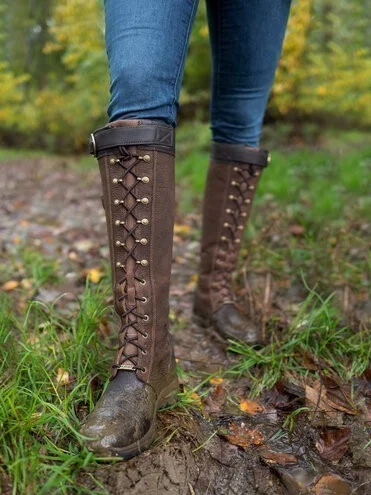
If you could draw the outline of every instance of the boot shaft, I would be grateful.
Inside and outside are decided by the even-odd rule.
[[[98,158],[101,176],[109,242],[115,309],[121,320],[119,336],[119,348],[113,367],[113,377],[120,370],[135,371],[139,379],[152,384],[156,389],[164,374],[168,372],[172,352],[168,334],[169,288],[172,254],[172,244],[175,206],[174,187],[174,132],[173,127],[151,121],[134,120],[115,122],[96,132],[91,139],[91,149]]]
[[[259,180],[263,170],[269,162],[269,155],[267,151],[255,149],[244,145],[234,144],[212,143],[211,156],[204,197],[200,272],[197,295],[197,304],[204,307],[205,311],[211,313],[217,310],[222,304],[232,302],[234,298],[231,285],[233,272],[236,268],[241,243]]]

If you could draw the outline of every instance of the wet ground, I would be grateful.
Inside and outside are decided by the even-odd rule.
[[[215,378],[205,385],[209,392],[205,397],[195,394],[193,406],[162,412],[159,416],[158,440],[153,449],[130,461],[112,464],[106,463],[95,469],[81,473],[80,479],[93,494],[98,486],[91,480],[91,473],[110,494],[218,494],[273,494],[358,495],[371,493],[371,448],[369,444],[371,420],[371,376],[364,375],[352,388],[330,381],[297,384],[281,382],[255,400],[248,400],[249,384],[247,379],[234,380]],[[59,302],[60,309],[75,304],[75,295],[83,290],[82,274],[101,266],[108,255],[103,211],[101,206],[99,180],[97,171],[76,169],[68,160],[60,159],[36,158],[0,164],[3,181],[0,186],[1,202],[0,245],[3,253],[15,251],[21,243],[39,249],[47,256],[57,260],[63,277],[60,284],[40,287],[36,298],[51,303],[62,293],[67,294]],[[203,376],[228,368],[235,358],[226,352],[226,345],[218,340],[212,332],[201,328],[192,322],[191,311],[198,247],[194,232],[200,221],[199,214],[178,218],[175,233],[174,259],[171,295],[171,318],[178,362],[183,369],[197,376],[183,378],[185,387],[200,382]],[[259,283],[267,284],[264,276]]]

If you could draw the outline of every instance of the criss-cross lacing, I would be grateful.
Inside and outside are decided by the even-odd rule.
[[[112,367],[116,369],[137,370],[146,371],[138,365],[137,360],[139,351],[146,355],[146,350],[138,341],[139,334],[145,338],[149,335],[141,328],[140,320],[149,321],[149,315],[140,313],[137,309],[137,301],[146,302],[148,298],[136,296],[136,282],[144,286],[147,282],[136,275],[136,270],[139,265],[148,266],[148,259],[138,259],[135,252],[138,246],[148,244],[148,238],[137,238],[136,231],[140,225],[148,225],[148,218],[139,219],[134,212],[140,203],[144,205],[149,204],[149,198],[137,196],[135,189],[141,182],[148,183],[150,179],[146,176],[140,178],[134,170],[140,161],[150,162],[150,155],[140,156],[129,152],[123,145],[119,150],[120,154],[118,158],[110,158],[109,164],[119,166],[123,171],[123,175],[112,179],[113,184],[118,184],[123,187],[124,194],[121,199],[115,198],[112,203],[117,207],[123,206],[124,212],[124,217],[114,222],[115,227],[125,229],[124,243],[118,240],[114,241],[116,247],[121,247],[123,251],[122,261],[116,261],[116,270],[123,270],[124,274],[117,277],[117,284],[122,288],[122,294],[117,299],[123,310],[120,315],[122,323],[119,332],[119,348],[116,362]],[[130,259],[134,261],[134,268],[132,273],[128,275],[127,266]],[[134,304],[129,304],[129,289],[134,289]],[[129,348],[135,348],[133,352],[129,352]],[[130,329],[134,330],[133,334],[128,333]],[[129,223],[129,218],[133,219]],[[128,181],[130,176],[132,180]]]
[[[260,166],[247,164],[241,166],[233,166],[232,173],[232,178],[229,185],[228,200],[223,223],[222,225],[224,230],[221,235],[215,263],[215,272],[212,286],[224,302],[234,302],[234,297],[232,289],[231,278],[237,260],[239,247],[249,212],[259,176],[261,175]]]

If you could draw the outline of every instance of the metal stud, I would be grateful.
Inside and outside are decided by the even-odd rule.
[[[141,219],[143,220],[137,220],[137,223],[139,223],[143,225],[149,225],[149,220],[146,218]]]
[[[143,334],[143,338],[146,339],[147,339],[149,335],[148,332],[146,332]]]
[[[146,238],[141,238],[143,239],[137,240],[135,241],[143,245],[147,245],[148,241]]]
[[[255,188],[255,186],[254,185],[250,185],[249,188],[250,190],[254,190]]]
[[[240,244],[241,242],[241,240],[237,238],[236,240],[235,238],[235,243]]]
[[[143,318],[144,321],[148,321],[149,319],[149,315],[147,314],[145,314]]]
[[[144,259],[136,262],[138,263],[136,264],[139,264],[143,266],[147,266],[148,264],[148,260]]]
[[[246,212],[242,212],[241,215],[243,217],[247,217],[247,213]]]
[[[116,267],[120,268],[124,268],[124,264],[123,266],[120,262],[116,262]]]
[[[225,210],[227,214],[231,214],[232,212],[232,210],[228,208]]]
[[[113,178],[112,180],[113,184],[117,184],[118,183],[118,179],[117,178]]]
[[[233,166],[233,170],[236,172],[238,172],[240,170],[239,167],[235,166],[234,168]]]
[[[244,229],[243,225],[238,225],[237,229],[238,227],[238,230],[243,230]]]
[[[149,177],[145,176],[140,179],[143,183],[149,183],[150,180]]]
[[[236,198],[232,195],[230,195],[229,194],[228,199],[232,200]]]
[[[251,199],[248,198],[244,200],[245,205],[246,204],[250,204],[251,203]]]
[[[223,227],[229,227],[229,223],[225,222],[223,225]]]
[[[150,155],[147,154],[143,156],[143,160],[147,162],[149,162],[151,158]]]
[[[116,220],[115,223],[116,226],[125,225],[125,222],[124,221]]]
[[[271,161],[271,154],[269,153],[267,158],[267,162],[270,163]]]
[[[141,199],[137,199],[137,202],[139,202],[143,204],[147,204],[149,203],[149,199],[146,197],[145,197]]]
[[[109,161],[110,164],[112,164],[116,163],[116,159],[115,158],[111,158]]]
[[[125,243],[123,243],[118,240],[116,242],[116,246],[120,246],[124,247],[125,245]]]
[[[146,304],[148,301],[149,300],[145,297],[142,297],[141,300],[142,303]]]
[[[257,176],[255,177],[260,176],[260,172],[259,171],[255,171],[257,172],[254,172],[254,176]]]
[[[120,203],[120,200],[116,199],[115,201],[114,199],[114,204],[117,205],[121,204]]]
[[[222,241],[227,241],[227,237],[223,236],[221,238]]]
[[[230,185],[231,184],[232,186],[236,186],[239,184],[235,181],[231,181]]]
[[[147,353],[147,351],[145,350],[141,350],[141,353],[144,355],[148,354]]]
[[[139,283],[143,286],[147,285],[146,284],[146,280],[144,279],[140,280]]]

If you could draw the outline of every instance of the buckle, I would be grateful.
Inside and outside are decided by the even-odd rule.
[[[95,138],[93,133],[90,134],[89,145],[89,153],[95,157],[97,157],[97,148]]]

